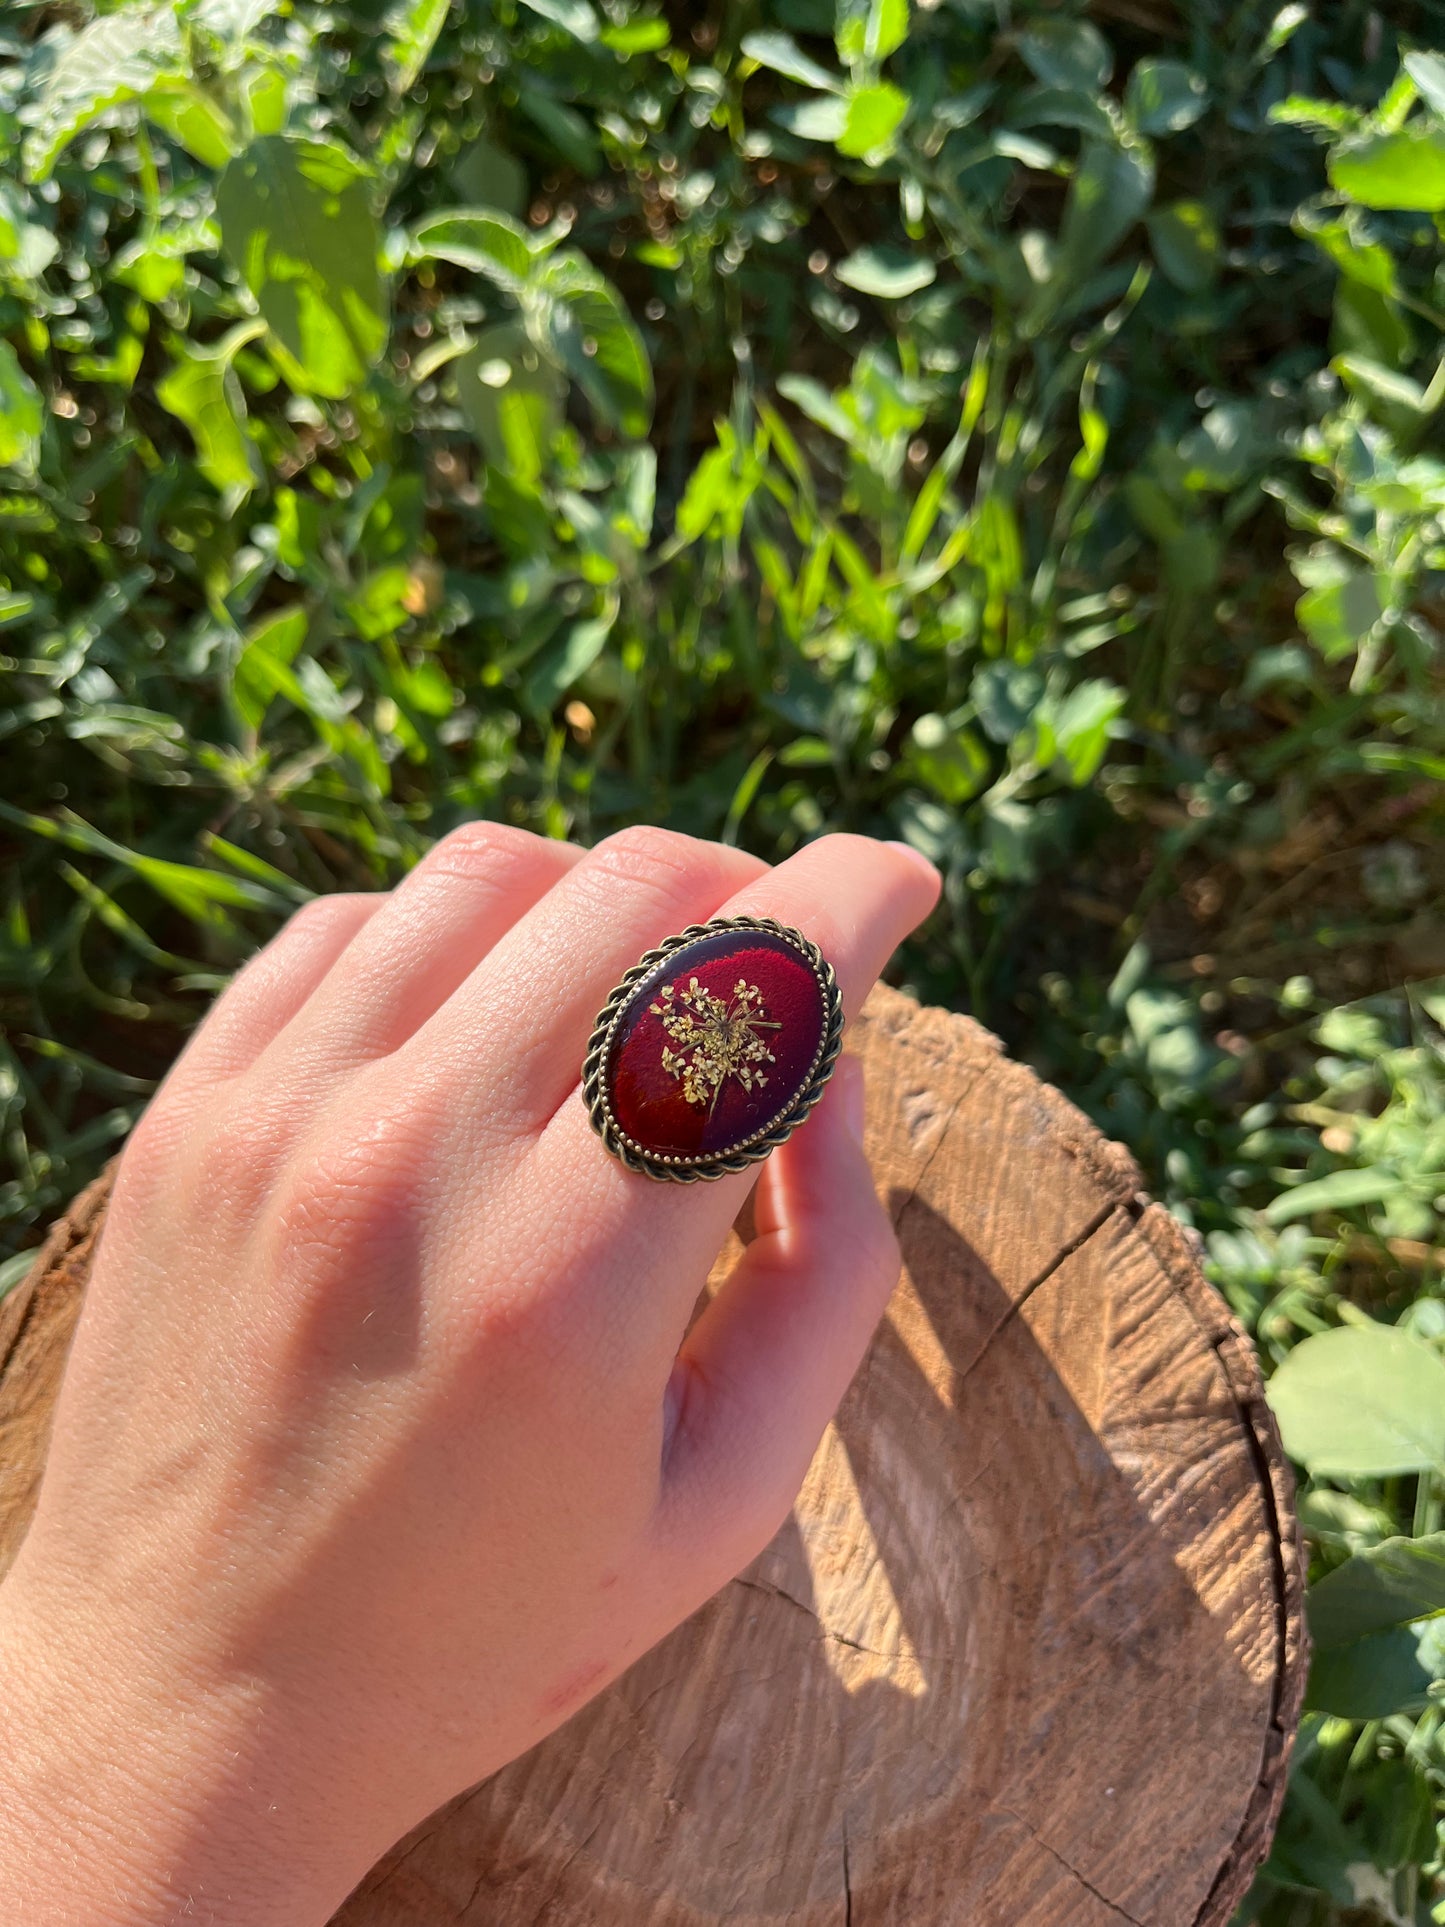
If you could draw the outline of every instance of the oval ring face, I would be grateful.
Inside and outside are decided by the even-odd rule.
[[[594,1126],[615,1155],[653,1177],[717,1177],[769,1153],[810,1110],[835,1062],[841,1038],[841,1002],[831,969],[807,938],[769,920],[723,919],[672,938],[629,971],[600,1014],[584,1067],[584,1091]]]

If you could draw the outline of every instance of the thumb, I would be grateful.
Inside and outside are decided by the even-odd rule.
[[[844,1057],[813,1115],[771,1158],[757,1190],[756,1235],[725,1285],[688,1334],[668,1383],[662,1527],[686,1562],[715,1569],[708,1591],[725,1582],[767,1543],[795,1498],[819,1441],[862,1358],[899,1275],[899,1249],[861,1142],[864,1104],[863,1066],[856,1058]]]

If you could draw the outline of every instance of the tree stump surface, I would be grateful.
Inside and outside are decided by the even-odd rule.
[[[1144,1196],[1131,1159],[972,1022],[878,988],[847,1039],[868,1068],[868,1148],[905,1255],[900,1286],[786,1526],[754,1565],[546,1742],[415,1829],[361,1882],[332,1927],[623,1927],[1118,1927],[1223,1927],[1249,1883],[1277,1816],[1303,1681],[1302,1586],[1289,1475],[1248,1341],[1202,1277],[1184,1232]],[[54,1397],[106,1205],[104,1177],[57,1224],[28,1278],[0,1306],[0,1572],[10,1561],[33,1508]],[[735,1236],[713,1275],[723,1279],[739,1248]]]

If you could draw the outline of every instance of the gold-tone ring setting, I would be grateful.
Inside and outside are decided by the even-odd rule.
[[[769,918],[740,916],[693,925],[650,950],[627,971],[600,1011],[583,1060],[583,1093],[591,1122],[607,1149],[628,1167],[654,1179],[681,1182],[715,1179],[766,1157],[808,1116],[832,1073],[841,1048],[844,1012],[835,974],[817,947],[799,931]]]

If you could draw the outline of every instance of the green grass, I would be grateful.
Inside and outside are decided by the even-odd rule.
[[[482,814],[585,840],[643,818],[780,856],[833,826],[908,838],[943,867],[946,900],[898,965],[921,996],[974,1011],[1135,1151],[1157,1193],[1205,1238],[1211,1275],[1254,1335],[1301,1474],[1319,1657],[1284,1826],[1244,1917],[1271,1927],[1445,1921],[1442,1573],[1445,1120],[1442,602],[1445,358],[1445,10],[1181,2],[1093,10],[775,0],[699,15],[620,0],[54,6],[16,0],[0,28],[0,1097],[6,1152],[0,1292],[20,1278],[46,1222],[112,1151],[213,991],[295,905],[317,891],[386,885],[454,822]]]

